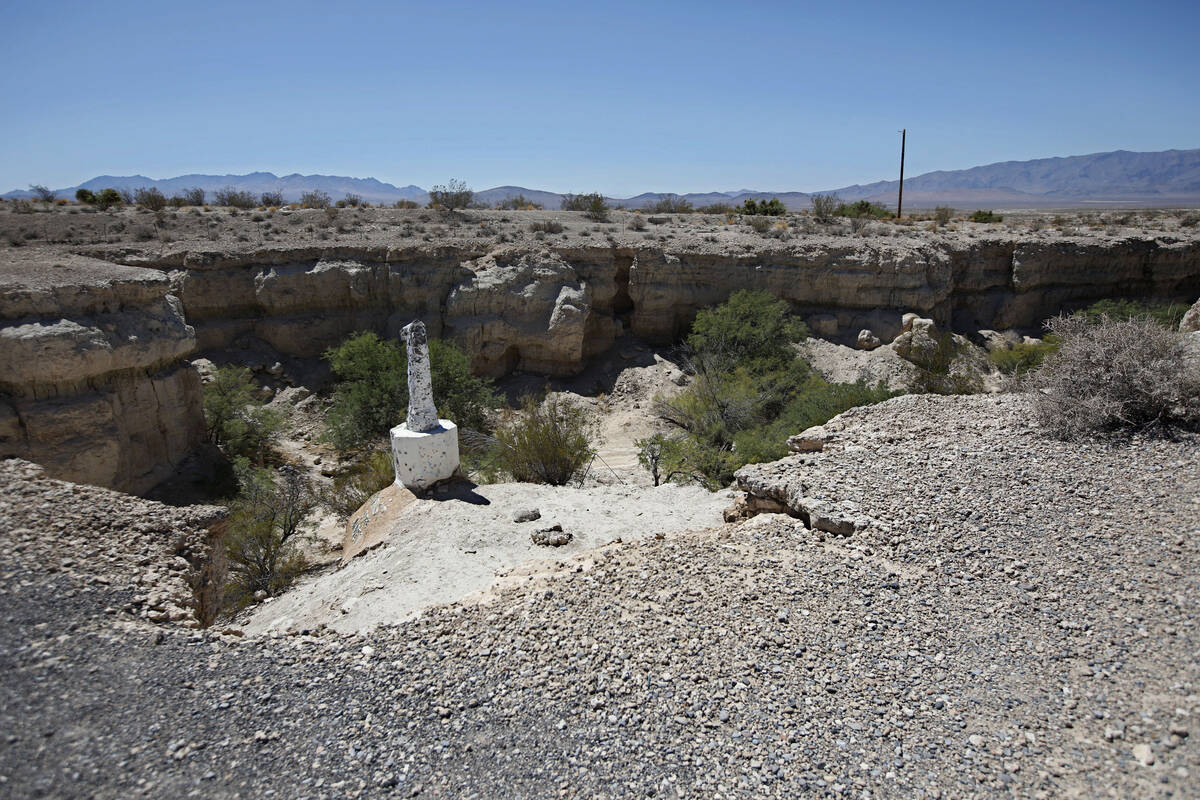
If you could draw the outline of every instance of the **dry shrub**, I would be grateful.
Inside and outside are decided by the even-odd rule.
[[[564,485],[584,471],[593,458],[599,431],[598,419],[590,409],[556,395],[551,395],[540,403],[533,397],[525,396],[521,412],[510,416],[495,432],[498,465],[516,481],[554,485]]]
[[[1121,430],[1136,431],[1164,425],[1194,425],[1200,421],[1200,369],[1193,357],[1189,359],[1183,335],[1162,326],[1147,317],[1117,319],[1104,315],[1096,319],[1061,316],[1047,321],[1047,327],[1059,340],[1059,351],[1047,356],[1041,368],[1031,374],[1025,385],[1032,395],[1035,417],[1044,428],[1057,438],[1076,439],[1101,432]]]

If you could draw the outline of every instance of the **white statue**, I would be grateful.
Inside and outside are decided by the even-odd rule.
[[[420,432],[435,430],[439,425],[433,394],[427,332],[424,323],[418,320],[410,323],[402,329],[407,347],[407,377],[409,397],[406,425],[409,431]]]
[[[409,402],[405,423],[392,428],[390,434],[396,482],[414,491],[424,490],[436,483],[453,477],[459,469],[457,426],[451,421],[438,419],[433,394],[427,332],[424,323],[418,320],[402,328],[408,355],[407,377],[409,393]]]

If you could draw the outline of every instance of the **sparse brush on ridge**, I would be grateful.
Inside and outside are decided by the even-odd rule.
[[[1121,319],[1103,315],[1092,320],[1081,316],[1061,316],[1047,321],[1047,328],[1060,340],[1058,352],[1048,355],[1039,370],[1030,374],[1024,384],[1032,399],[1035,416],[1044,429],[1057,438],[1074,439],[1111,431],[1134,431],[1175,426],[1195,427],[1200,421],[1200,357],[1188,352],[1183,335],[1144,316]]]

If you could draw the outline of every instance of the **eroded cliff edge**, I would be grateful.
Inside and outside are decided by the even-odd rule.
[[[47,263],[36,252],[29,257],[8,259],[0,265],[0,457],[19,457],[41,464],[52,477],[137,493],[147,491],[168,476],[203,438],[203,421],[198,373],[185,359],[196,347],[195,331],[185,323],[181,303],[169,293],[169,278],[159,271],[112,264],[64,254]]]

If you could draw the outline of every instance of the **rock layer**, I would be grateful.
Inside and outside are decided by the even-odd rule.
[[[199,376],[184,359],[195,349],[195,332],[184,321],[181,303],[168,293],[169,280],[160,272],[70,256],[51,266],[14,261],[0,267],[0,457],[19,457],[40,463],[52,477],[142,493],[160,482],[199,444],[203,434]]]

